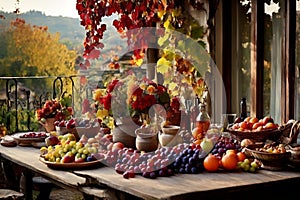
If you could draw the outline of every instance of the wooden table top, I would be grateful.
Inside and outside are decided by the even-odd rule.
[[[89,178],[97,181],[99,185],[103,186],[111,190],[123,192],[145,199],[183,199],[183,197],[190,199],[195,196],[200,197],[205,194],[206,195],[211,192],[211,194],[220,191],[233,191],[253,187],[260,187],[266,185],[271,185],[277,182],[292,180],[296,180],[300,183],[300,172],[290,171],[277,171],[259,170],[255,173],[241,172],[227,172],[223,171],[211,173],[207,172],[203,172],[198,174],[177,174],[171,177],[159,177],[155,179],[148,179],[141,176],[136,176],[135,178],[125,179],[121,175],[116,173],[114,169],[107,167],[102,167],[94,169],[70,171],[58,170],[51,169],[39,160],[39,149],[31,147],[6,147],[0,146],[0,155],[7,159],[31,170],[44,175],[44,176],[68,186],[75,187],[82,187],[80,185],[88,182]]]
[[[67,171],[54,170],[49,168],[43,163],[39,161],[40,153],[39,149],[31,147],[23,147],[19,146],[13,147],[5,147],[0,145],[0,156],[13,162],[34,172],[35,172],[52,180],[54,180],[68,187],[72,187],[74,188],[78,186],[78,184],[83,184],[86,182],[86,178],[80,177],[71,172]]]

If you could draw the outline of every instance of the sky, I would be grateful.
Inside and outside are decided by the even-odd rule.
[[[40,11],[46,15],[57,16],[70,17],[75,18],[79,18],[76,8],[76,0],[20,0],[20,2],[18,6],[16,4],[17,0],[0,0],[0,10],[7,12],[11,12],[15,11],[17,7],[20,8],[20,12],[23,13],[31,10]]]
[[[44,13],[45,15],[58,16],[70,17],[75,18],[79,18],[76,8],[76,0],[20,0],[19,6],[16,5],[16,0],[0,0],[0,10],[7,12],[11,12],[15,11],[17,7],[18,7],[20,8],[20,12],[23,13],[32,10],[40,11]],[[268,13],[277,12],[278,10],[278,5],[272,3],[270,6],[266,5],[266,12]],[[300,3],[298,0],[297,3],[297,10],[300,10]]]

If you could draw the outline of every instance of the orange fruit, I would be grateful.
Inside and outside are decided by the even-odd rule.
[[[258,122],[257,122],[253,124],[252,128],[253,130],[258,128],[258,127],[262,125]]]
[[[226,153],[222,158],[221,160],[223,168],[227,170],[233,170],[237,168],[237,166],[239,159],[238,161],[238,156],[234,153]]]
[[[237,155],[238,161],[244,161],[245,160],[247,156],[246,157],[245,153],[241,152],[239,152],[235,155]]]
[[[252,117],[246,117],[244,120],[244,122],[250,122],[251,118]]]
[[[248,121],[253,124],[258,122],[259,121],[258,118],[254,117],[253,117]]]
[[[197,145],[201,145],[200,144],[202,141],[202,139],[197,139],[193,141],[193,144]]]
[[[219,158],[218,158],[215,156],[211,154],[208,154],[207,157],[206,156],[203,162],[203,165],[206,170],[210,172],[213,172],[218,170],[219,166]]]

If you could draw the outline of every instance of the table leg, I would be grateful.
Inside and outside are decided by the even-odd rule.
[[[6,182],[6,187],[12,189],[16,191],[19,191],[19,180],[16,174],[14,169],[14,165],[10,162],[4,159],[1,159],[1,166],[3,170],[5,182]]]
[[[29,170],[25,169],[22,173],[20,183],[21,191],[24,193],[25,197],[26,200],[32,200],[33,196],[32,189],[33,191],[33,184],[32,179],[34,174]]]

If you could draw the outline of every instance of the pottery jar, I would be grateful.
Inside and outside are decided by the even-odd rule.
[[[135,133],[136,135],[136,139],[135,146],[136,144],[136,149],[140,151],[144,151],[148,152],[155,151],[158,147],[158,142],[157,133],[152,130],[149,128],[142,127],[137,129],[136,129]]]
[[[182,139],[179,133],[180,127],[181,126],[169,125],[164,125],[166,126],[162,126],[162,130],[158,135],[159,142],[161,146],[174,146],[180,143],[182,143]]]

